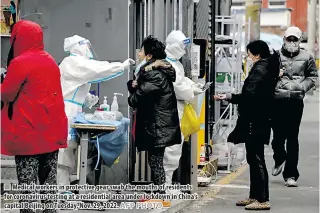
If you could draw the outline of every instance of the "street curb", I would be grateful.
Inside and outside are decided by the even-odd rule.
[[[164,210],[165,211],[161,211],[161,213],[175,213],[180,211],[188,205],[192,205],[193,202],[194,204],[195,200],[181,200],[183,201],[178,201],[178,203],[169,208]],[[153,213],[152,211],[151,213]]]
[[[210,192],[210,187],[205,190],[198,193],[200,199],[196,200],[188,200],[172,201],[172,203],[177,202],[169,208],[168,209],[164,209],[154,210],[149,213],[176,213],[182,210],[188,206],[194,205],[193,204],[203,200],[206,200],[207,196],[214,197],[220,192],[221,188],[222,187],[216,187],[218,188],[214,189]],[[241,175],[248,168],[247,164],[243,164],[245,165],[240,166],[236,171],[223,177],[219,180],[215,184],[222,185],[226,185]]]

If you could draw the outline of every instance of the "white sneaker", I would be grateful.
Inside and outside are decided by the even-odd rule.
[[[297,183],[295,179],[293,178],[288,178],[285,183],[286,186],[289,187],[297,187]]]
[[[282,173],[285,163],[284,161],[281,165],[276,167],[275,165],[272,169],[272,174],[273,176],[277,176],[281,173]]]

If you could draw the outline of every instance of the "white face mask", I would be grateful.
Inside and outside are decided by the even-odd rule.
[[[250,71],[253,66],[254,65],[254,61],[249,57],[248,56],[246,60],[248,61],[246,61],[248,69],[249,69]]]
[[[287,51],[291,53],[297,52],[299,50],[299,46],[300,42],[293,42],[285,41],[284,46]]]
[[[147,63],[146,59],[145,59],[137,65],[135,69],[134,75],[137,77],[137,75],[139,72],[141,67]]]

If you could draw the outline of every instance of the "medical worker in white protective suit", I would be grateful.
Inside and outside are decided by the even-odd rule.
[[[195,84],[192,80],[185,76],[184,66],[179,61],[186,52],[186,47],[190,41],[181,31],[177,31],[173,30],[167,37],[166,42],[166,52],[167,56],[166,60],[171,63],[176,73],[176,81],[173,83],[176,96],[178,101],[177,103],[180,122],[183,116],[185,101],[191,101],[196,96],[204,92],[202,89],[203,85],[199,83]],[[184,140],[183,134],[182,134],[182,139],[180,144],[166,147],[164,157],[164,166],[166,177],[166,184],[171,186],[172,182],[172,177],[174,172],[179,166],[180,158],[182,154],[182,148]]]
[[[77,141],[77,137],[70,128],[70,125],[77,114],[82,111],[83,106],[91,107],[97,103],[98,99],[88,93],[92,83],[97,83],[109,80],[123,74],[125,68],[132,64],[136,63],[132,59],[128,59],[124,62],[115,62],[111,63],[106,61],[99,61],[94,59],[95,57],[93,49],[91,47],[90,41],[75,34],[74,36],[66,38],[64,41],[64,51],[70,53],[69,57],[64,58],[59,66],[61,74],[61,78],[62,90],[65,102],[65,111],[68,118],[69,129],[68,140],[68,148],[62,149],[59,150],[58,165],[58,185],[70,185],[70,176],[71,172],[75,167],[75,159],[74,152],[78,145]]]

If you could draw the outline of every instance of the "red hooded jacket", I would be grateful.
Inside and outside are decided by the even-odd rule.
[[[44,51],[43,34],[42,28],[34,22],[24,20],[16,23],[13,28],[10,41],[13,46],[13,57],[8,68],[7,74],[3,82],[0,87],[1,95],[1,99],[4,105],[1,111],[1,154],[14,156],[15,155],[31,155],[47,153],[63,148],[67,148],[67,134],[68,128],[67,119],[64,108],[64,103],[60,80],[60,70],[53,57]],[[11,120],[8,113],[9,106],[9,102],[13,102],[13,112]]]

